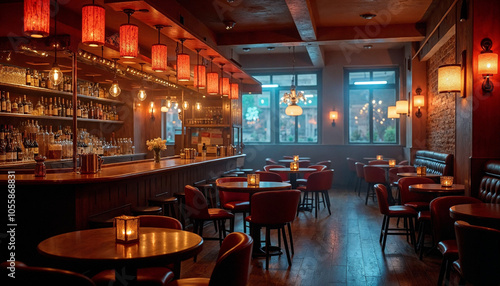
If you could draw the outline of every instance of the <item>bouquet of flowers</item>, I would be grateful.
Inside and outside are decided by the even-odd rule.
[[[148,146],[148,150],[153,151],[151,150],[157,151],[161,151],[166,150],[167,146],[166,145],[166,140],[163,140],[159,137],[151,140],[147,140],[146,145]]]

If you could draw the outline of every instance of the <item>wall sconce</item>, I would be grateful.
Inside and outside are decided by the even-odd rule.
[[[154,103],[152,100],[150,103],[150,110],[151,120],[153,121],[155,120],[154,111]]]
[[[188,110],[189,106],[189,102],[188,101],[184,101],[182,105],[183,110]]]
[[[422,114],[420,108],[424,106],[425,100],[425,96],[421,95],[422,89],[421,88],[417,88],[416,91],[417,95],[413,97],[413,102],[414,106],[418,107],[418,111],[414,114],[417,118],[421,118]]]
[[[399,114],[408,114],[409,117],[409,107],[408,100],[399,100],[397,101],[396,102],[396,113]]]
[[[498,73],[498,54],[491,52],[492,41],[488,38],[484,38],[481,42],[481,46],[483,50],[478,57],[478,73],[483,75],[484,81],[483,79],[482,88],[483,94],[488,95],[493,91],[494,87],[493,83],[490,81],[489,77]]]
[[[438,93],[442,93],[461,92],[461,65],[457,64],[452,64],[448,65],[443,65],[438,68]]]
[[[400,118],[400,115],[396,113],[396,106],[389,106],[388,108],[387,117],[392,119],[399,118]]]
[[[117,243],[131,243],[139,241],[139,226],[140,222],[138,217],[122,215],[123,216],[115,217],[114,220],[115,234],[115,238]]]
[[[329,119],[332,120],[332,127],[334,127],[336,125],[335,120],[338,119],[338,111],[330,111],[329,114]]]

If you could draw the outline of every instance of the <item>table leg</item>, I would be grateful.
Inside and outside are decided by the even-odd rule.
[[[297,174],[295,173],[290,173],[289,177],[290,179],[291,188],[294,189],[296,189],[298,187],[296,179],[297,179]]]
[[[177,261],[175,262],[174,263],[174,268],[172,270],[174,274],[174,278],[177,279],[181,278],[180,277],[181,267],[181,261]]]
[[[124,266],[117,268],[115,268],[115,278],[116,284],[114,285],[121,285],[126,286],[124,285],[130,286],[137,285],[137,269],[138,268],[125,265]]]

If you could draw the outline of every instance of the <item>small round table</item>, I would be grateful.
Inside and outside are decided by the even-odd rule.
[[[430,174],[428,173],[424,175],[418,175],[417,173],[411,172],[406,172],[404,173],[397,173],[397,176],[402,177],[417,177],[426,178],[430,178],[432,179],[441,177],[441,175],[435,174]]]
[[[302,173],[312,172],[316,172],[319,170],[312,168],[300,168],[297,170],[292,170],[289,168],[273,168],[269,169],[270,172],[283,173],[288,173],[289,175],[291,185],[292,189],[297,189],[298,185],[296,181],[297,178],[297,174]]]
[[[362,159],[368,161],[379,160],[376,157],[365,157]],[[393,158],[389,158],[383,157],[382,161],[383,160],[385,161],[390,160],[396,160]]]
[[[450,217],[456,220],[463,220],[468,222],[472,224],[494,228],[500,230],[500,204],[484,203],[477,203],[475,204],[464,204],[452,206],[450,209]]]
[[[41,242],[38,246],[38,250],[42,255],[53,258],[76,263],[82,263],[93,266],[98,265],[102,267],[115,269],[116,280],[117,284],[123,281],[127,285],[135,285],[137,277],[137,268],[153,265],[165,265],[174,262],[174,275],[179,278],[180,270],[180,262],[196,255],[202,250],[203,240],[199,235],[186,231],[163,228],[141,227],[139,231],[139,242],[126,244],[116,243],[115,238],[115,228],[90,229],[66,233],[51,237]]]
[[[311,158],[309,157],[305,157],[299,156],[299,160],[311,160]],[[288,157],[292,157],[294,156],[290,156]],[[285,158],[284,158],[282,159],[287,159]]]
[[[465,186],[461,184],[453,184],[453,185],[449,187],[444,187],[440,185],[442,184],[414,184],[416,185],[411,185],[409,186],[409,190],[410,192],[421,193],[432,194],[437,197],[440,196],[455,195],[459,195],[463,194],[465,190]]]
[[[295,161],[292,159],[281,159],[277,161],[280,163],[288,163],[288,164]],[[304,159],[300,159],[298,162],[309,161],[309,160]]]

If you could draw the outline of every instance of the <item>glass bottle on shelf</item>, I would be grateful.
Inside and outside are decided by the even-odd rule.
[[[31,77],[31,72],[29,68],[27,69],[26,70],[26,82],[25,84],[29,86],[30,86],[32,82]]]
[[[7,161],[6,154],[6,150],[4,140],[3,138],[0,138],[0,163],[5,163]]]
[[[16,100],[14,98],[12,101],[12,108],[11,112],[14,113],[18,113],[18,104]]]
[[[7,109],[6,104],[5,91],[2,91],[1,94],[1,109],[0,111],[2,112],[6,112]]]
[[[77,102],[77,116],[78,118],[82,118],[82,107],[79,100]]]
[[[6,92],[6,112],[11,113],[12,111],[12,102],[11,104],[9,92]]]
[[[62,101],[60,109],[61,111],[60,110],[60,115],[58,116],[66,117],[66,108],[65,101],[63,98]]]
[[[24,114],[29,114],[29,108],[28,103],[26,99],[26,95],[23,95],[23,102]]]

